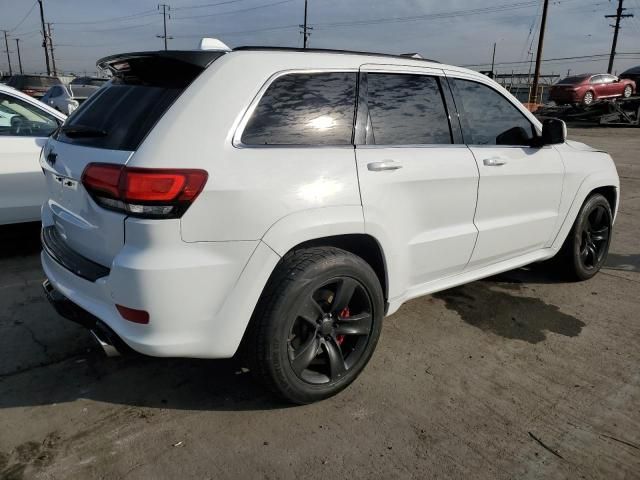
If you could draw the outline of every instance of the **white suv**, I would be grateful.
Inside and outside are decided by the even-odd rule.
[[[115,79],[81,106],[46,144],[41,159],[50,194],[42,212],[45,291],[60,313],[92,329],[105,347],[128,348],[152,356],[228,358],[240,350],[247,354],[251,370],[270,387],[291,402],[306,403],[331,396],[351,383],[369,361],[379,337],[383,316],[392,314],[407,300],[559,255],[566,272],[581,280],[597,273],[607,254],[619,193],[619,180],[610,155],[565,139],[566,127],[555,119],[541,124],[517,100],[487,77],[469,70],[406,57],[352,52],[245,47],[229,51],[169,51],[122,54],[101,59],[99,66],[110,69]]]

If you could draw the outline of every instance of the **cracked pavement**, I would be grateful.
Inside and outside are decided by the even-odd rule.
[[[569,137],[609,151],[616,161],[622,184],[622,202],[605,271],[586,283],[566,283],[549,274],[542,265],[521,269],[409,302],[386,321],[376,354],[358,381],[339,396],[310,406],[290,407],[277,402],[252,381],[237,362],[146,358],[142,357],[107,359],[95,348],[88,333],[57,316],[42,296],[38,225],[0,227],[0,469],[0,479],[279,478],[472,478],[476,479],[547,478],[637,478],[640,467],[640,179],[640,130],[625,128],[570,129]]]

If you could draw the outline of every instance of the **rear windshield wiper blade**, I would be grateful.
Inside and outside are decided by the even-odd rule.
[[[61,128],[61,132],[70,137],[103,137],[108,135],[107,131],[92,127],[81,125],[63,125]]]

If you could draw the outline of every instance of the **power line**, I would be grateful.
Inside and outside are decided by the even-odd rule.
[[[134,14],[124,16],[114,17],[109,18],[100,20],[76,21],[68,22],[53,22],[54,24],[61,25],[80,25],[97,24],[118,21],[141,18],[143,17],[156,15],[158,10],[152,9],[151,10],[147,10]]]
[[[633,14],[624,14],[625,8],[623,8],[623,4],[624,0],[618,0],[618,7],[615,15],[605,15],[605,18],[616,18],[615,25],[612,25],[614,29],[614,33],[611,50],[609,62],[607,72],[611,73],[613,69],[613,65],[615,57],[618,38],[620,28],[620,23],[622,18],[630,18],[634,16]]]
[[[220,2],[207,4],[196,5],[194,6],[178,7],[174,8],[174,11],[196,9],[213,7],[223,5],[237,3],[241,1],[246,1],[244,0],[228,0]]]
[[[241,35],[241,34],[262,32],[269,31],[288,29],[299,28],[299,25],[295,24],[287,25],[278,26],[247,30],[239,31],[223,32],[219,32],[214,35],[222,36]],[[211,35],[211,32],[197,34],[185,35],[176,36],[176,38],[200,38],[204,36]]]
[[[40,15],[42,31],[43,39],[42,46],[44,49],[46,65],[47,75],[51,75],[51,71],[49,61],[49,57],[47,43],[48,45],[47,35],[47,31],[45,27],[45,23],[43,5],[42,0],[37,0],[39,4]]]
[[[12,69],[10,55],[8,43],[8,34],[7,30],[3,30],[4,34],[6,50],[7,59],[8,63],[9,74],[11,77],[12,73]]]
[[[18,60],[19,64],[19,68],[20,74],[23,74],[23,70],[21,60],[20,50],[19,43],[20,39],[19,38],[15,38],[16,43]]]
[[[31,7],[28,11],[26,15],[11,29],[10,28],[9,32],[13,32],[14,31],[22,25],[26,19],[30,16],[38,2],[35,0]]]
[[[551,62],[564,61],[568,62],[573,60],[586,59],[593,61],[606,58],[609,54],[607,52],[602,54],[597,54],[578,56],[560,57],[540,60],[543,62]],[[502,62],[494,64],[497,66],[516,65],[520,65],[529,63],[529,59],[524,61],[518,61]],[[627,58],[631,58],[635,56],[640,56],[640,52],[620,52],[616,54]],[[469,64],[463,65],[461,66],[467,68],[476,67],[481,67],[489,65],[487,62],[482,64]]]
[[[156,35],[157,38],[162,38],[164,41],[164,50],[167,51],[167,39],[173,39],[173,37],[168,37],[167,34],[167,23],[166,25],[167,16],[172,17],[167,12],[171,10],[170,5],[166,4],[158,4],[158,11],[162,6],[163,24],[163,35]]]
[[[172,18],[175,20],[183,20],[197,18],[201,18],[216,17],[229,14],[241,13],[269,7],[275,6],[286,3],[289,3],[294,0],[282,0],[275,2],[246,8],[211,14],[201,15],[186,16],[184,17],[180,16]],[[189,8],[187,7],[181,7],[184,8]]]
[[[303,41],[303,49],[307,48],[308,39],[311,34],[309,30],[313,28],[308,26],[308,0],[304,0],[304,20],[303,25],[299,25],[302,29]]]
[[[536,56],[536,63],[532,89],[533,96],[531,101],[536,105],[538,98],[538,87],[539,81],[543,47],[544,43],[544,37],[546,28],[546,24],[549,2],[549,0],[544,0],[543,10],[541,24],[538,39],[538,44]]]
[[[50,54],[52,63],[53,70],[53,74],[57,76],[57,71],[55,59],[54,54],[54,49],[52,36],[51,31],[51,23],[47,23],[47,34],[49,45]]]

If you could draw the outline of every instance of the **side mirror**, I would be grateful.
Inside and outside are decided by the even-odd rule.
[[[551,118],[553,119],[547,119],[542,122],[542,135],[541,139],[542,145],[548,145],[561,144],[565,142],[567,137],[567,128],[565,122],[561,120]]]

